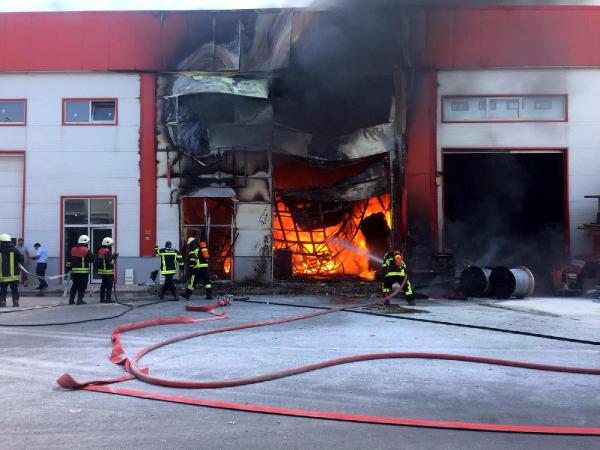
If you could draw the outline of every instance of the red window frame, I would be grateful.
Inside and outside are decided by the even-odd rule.
[[[19,156],[23,157],[23,164],[22,187],[22,202],[21,211],[22,215],[21,222],[21,238],[25,239],[24,232],[25,216],[26,194],[26,154],[24,150],[0,150],[0,155]]]
[[[441,112],[441,123],[447,124],[464,123],[545,123],[568,122],[568,94],[549,93],[543,94],[522,94],[468,94],[462,95],[458,94],[446,95],[441,96],[440,110]],[[505,120],[493,119],[471,120],[447,120],[444,116],[444,102],[446,99],[467,98],[480,98],[478,97],[489,98],[505,98],[516,97],[520,98],[531,97],[564,97],[564,118],[560,119],[545,119]]]
[[[118,126],[118,112],[119,108],[118,103],[118,98],[62,98],[62,126]],[[113,101],[115,104],[115,118],[113,122],[92,122],[90,116],[90,122],[66,122],[66,101],[87,101],[92,102],[96,101],[100,102],[105,101]]]
[[[0,98],[0,102],[23,102],[24,104],[24,121],[22,122],[0,122],[0,126],[26,126],[27,124],[27,99],[25,98]]]
[[[64,229],[64,199],[101,199],[106,198],[113,199],[114,205],[114,225],[113,223],[114,230],[113,237],[114,243],[113,252],[118,252],[117,248],[118,242],[117,236],[118,224],[118,195],[109,194],[107,195],[60,195],[60,209],[59,248],[59,258],[61,271],[64,266],[64,253],[63,249]],[[117,281],[117,264],[115,261],[115,276],[114,274],[115,284]]]

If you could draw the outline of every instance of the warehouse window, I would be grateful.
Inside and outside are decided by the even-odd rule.
[[[63,125],[117,125],[117,99],[63,99]]]
[[[66,261],[72,247],[76,245],[79,236],[84,234],[89,236],[90,240],[90,249],[96,254],[104,238],[109,237],[115,239],[116,219],[116,196],[108,196],[104,197],[62,197],[62,211],[63,260]],[[97,273],[97,268],[94,267],[91,276],[91,281],[98,281],[100,278]]]
[[[521,95],[517,96],[442,96],[442,122],[487,122],[510,121],[567,121],[567,99],[565,95]]]
[[[26,125],[26,99],[0,99],[0,125]]]

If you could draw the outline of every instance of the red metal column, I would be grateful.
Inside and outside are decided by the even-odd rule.
[[[141,75],[140,88],[140,256],[153,256],[156,239],[156,218],[157,202],[156,183],[157,177],[156,154],[156,74],[145,73]]]
[[[437,70],[428,70],[419,73],[414,89],[416,101],[412,107],[412,115],[407,134],[407,151],[405,173],[405,182],[407,198],[407,211],[409,226],[429,224],[429,231],[433,245],[437,244],[437,193],[435,184],[436,168],[436,131],[437,97]]]

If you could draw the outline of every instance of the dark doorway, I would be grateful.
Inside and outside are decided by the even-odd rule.
[[[528,266],[534,273],[541,292],[549,282],[551,269],[561,264],[565,256],[565,203],[564,156],[562,152],[482,152],[467,151],[463,152],[444,152],[444,177],[445,246],[454,252],[458,268],[467,263],[482,266]]]

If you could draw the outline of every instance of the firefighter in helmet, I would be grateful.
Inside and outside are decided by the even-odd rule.
[[[199,245],[195,237],[191,237],[187,239],[188,248],[188,252],[186,260],[186,272],[188,275],[186,293],[182,296],[188,300],[193,293],[196,286],[201,282],[205,289],[206,299],[212,299],[212,285],[210,280],[208,263],[209,253],[205,242],[200,242]]]
[[[83,299],[88,284],[90,271],[90,266],[94,261],[94,256],[88,247],[90,239],[87,235],[81,235],[78,239],[77,245],[72,248],[66,265],[66,270],[71,272],[72,286],[70,290],[69,300],[69,304],[75,304],[75,297],[77,294],[77,305],[87,304]]]
[[[394,283],[402,284],[402,290],[409,305],[415,305],[414,296],[410,280],[408,279],[407,268],[403,258],[401,252],[396,250],[388,252],[384,255],[384,260],[382,266],[382,273],[383,277],[382,286],[382,290],[384,297],[388,296],[392,291],[392,287]],[[386,306],[390,304],[390,301],[388,298],[385,302]]]
[[[97,255],[98,274],[101,275],[102,281],[100,289],[100,303],[116,303],[111,297],[114,284],[114,278],[115,260],[119,257],[118,253],[113,253],[112,246],[114,242],[112,238],[106,236],[103,240]]]
[[[183,268],[183,264],[182,257],[178,250],[172,248],[172,243],[169,241],[165,241],[165,246],[160,250],[157,244],[155,247],[155,254],[161,257],[161,267],[160,272],[164,278],[164,283],[159,293],[159,298],[163,299],[166,292],[168,289],[172,294],[175,300],[179,300],[175,284],[173,280],[174,276],[177,274],[178,268]]]
[[[24,257],[15,247],[11,240],[11,236],[7,234],[0,234],[0,307],[6,307],[6,298],[9,285],[10,286],[14,308],[19,306],[19,298],[18,285],[20,278],[20,271],[19,264],[24,264]]]

